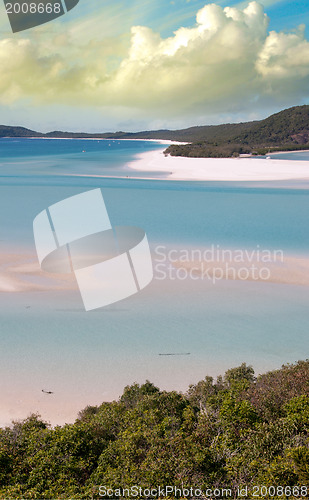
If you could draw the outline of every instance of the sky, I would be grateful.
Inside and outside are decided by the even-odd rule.
[[[41,131],[62,130],[96,132],[123,130],[132,131],[167,128],[175,129],[198,125],[245,121],[263,118],[288,107],[309,103],[309,6],[307,1],[273,0],[237,2],[232,0],[211,2],[196,0],[81,0],[75,8],[60,18],[32,29],[13,34],[3,4],[0,8],[0,124],[18,125]]]

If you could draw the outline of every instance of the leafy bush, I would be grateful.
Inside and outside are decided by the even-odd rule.
[[[309,361],[302,361],[256,377],[252,367],[244,364],[229,370],[215,381],[211,376],[189,387],[186,394],[161,391],[149,381],[142,385],[135,384],[126,387],[118,402],[105,403],[96,407],[86,407],[79,415],[75,423],[52,428],[37,415],[33,415],[0,431],[0,498],[64,498],[100,498],[98,485],[105,485],[111,488],[125,488],[135,485],[147,488],[152,485],[174,485],[178,487],[211,488],[231,488],[235,496],[238,487],[259,485],[280,486],[309,485]],[[286,495],[273,498],[288,498]]]

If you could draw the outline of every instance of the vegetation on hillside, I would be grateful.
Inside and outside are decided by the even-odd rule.
[[[23,127],[14,127],[10,126],[0,125],[0,137],[30,137],[42,137],[45,135],[44,134],[37,132],[31,130]]]
[[[35,137],[84,138],[127,139],[152,139],[171,140],[190,143],[179,145],[172,145],[166,149],[165,153],[176,156],[199,157],[230,157],[245,154],[263,155],[269,152],[286,151],[309,148],[309,105],[287,109],[269,117],[264,120],[234,124],[225,124],[214,126],[201,126],[178,130],[168,130],[146,131],[133,133],[123,132],[90,134],[55,131],[43,134],[19,127],[0,126],[0,137]]]
[[[23,421],[13,423],[11,427],[0,429],[0,498],[93,499],[104,497],[100,486],[112,489],[114,493],[108,498],[124,498],[114,490],[135,486],[145,488],[169,485],[206,491],[222,489],[231,490],[228,496],[208,496],[208,498],[239,498],[238,489],[248,487],[248,495],[242,498],[308,498],[309,480],[309,360],[255,377],[253,369],[245,364],[229,370],[215,381],[209,376],[189,388],[186,394],[162,391],[148,381],[142,385],[134,384],[125,388],[119,401],[88,407],[81,411],[75,423],[52,428],[37,415],[32,415]],[[177,498],[172,492],[167,498]],[[133,498],[146,498],[140,494]],[[255,487],[256,496],[252,496]]]
[[[121,131],[117,132],[93,133],[77,132],[52,131],[45,134],[37,132],[21,127],[0,126],[0,137],[38,137],[78,138],[94,138],[117,139],[147,139],[172,140],[182,142],[189,142],[201,140],[216,140],[219,136],[222,140],[225,136],[227,139],[232,135],[238,134],[252,126],[256,122],[247,122],[249,123],[230,124],[226,124],[214,126],[199,126],[178,130],[162,130],[134,132],[125,132]]]
[[[199,140],[194,140],[191,144],[183,145],[171,145],[164,153],[176,156],[199,157],[227,157],[238,156],[242,154],[264,155],[270,152],[309,149],[309,107],[308,105],[288,109],[273,115],[261,121],[239,124],[243,128],[237,130],[236,128],[218,128],[210,133],[205,130],[204,138]]]

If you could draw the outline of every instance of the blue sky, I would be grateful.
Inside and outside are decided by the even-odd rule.
[[[176,128],[194,125],[258,119],[284,108],[309,102],[309,7],[307,2],[296,0],[292,2],[286,0],[257,2],[182,0],[105,0],[80,0],[78,6],[61,18],[36,28],[16,34],[11,33],[4,8],[0,9],[0,110],[2,123],[23,125],[37,130],[64,129],[90,131],[117,130],[138,130],[148,128]]]
[[[115,8],[122,14],[123,28],[126,17],[128,24],[141,24],[149,26],[160,32],[162,36],[168,36],[181,25],[187,27],[194,24],[196,12],[206,4],[211,3],[204,0],[176,0],[172,1],[158,0],[123,0],[122,2],[95,0],[89,2],[86,0],[80,0],[79,4],[71,14],[71,18],[79,19],[84,16],[94,15],[98,12]],[[303,0],[267,0],[259,2],[264,6],[266,12],[270,18],[270,28],[278,31],[283,30],[291,30],[301,23],[305,23],[309,26],[309,9],[308,2]],[[213,2],[223,7],[232,6],[245,6],[249,2],[241,2],[233,0],[227,1],[218,0]],[[63,18],[64,23],[67,19]]]
[[[207,3],[213,3],[202,0],[176,0],[172,1],[160,0],[125,0],[121,2],[96,0],[89,1],[85,0],[80,0],[79,4],[71,14],[75,19],[104,10],[108,11],[109,9],[114,7],[124,13],[124,17],[129,17],[131,23],[147,25],[158,31],[165,36],[169,36],[174,30],[178,29],[180,24],[184,26],[189,26],[193,24],[195,20],[196,11],[203,7]],[[280,30],[293,29],[299,24],[309,22],[309,9],[308,2],[303,0],[266,0],[260,2],[264,7],[266,12],[270,18],[270,29]],[[232,6],[245,6],[249,2],[241,2],[233,0],[226,1],[219,0],[214,3],[223,7]],[[63,22],[67,19],[63,17]]]

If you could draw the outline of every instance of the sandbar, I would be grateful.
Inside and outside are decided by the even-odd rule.
[[[176,157],[164,154],[163,150],[153,151],[139,154],[136,159],[126,165],[130,169],[142,172],[147,172],[147,176],[152,173],[157,177],[158,172],[164,180],[206,181],[262,181],[305,180],[309,180],[309,161],[283,160],[275,159],[253,158],[198,158]]]

